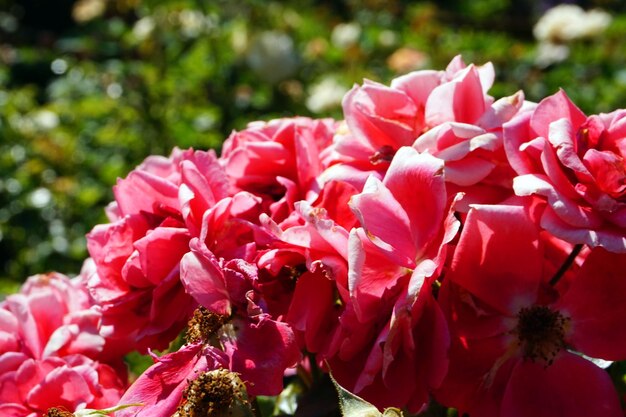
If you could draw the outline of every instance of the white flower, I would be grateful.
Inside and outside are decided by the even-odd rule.
[[[568,45],[556,44],[546,41],[540,43],[537,50],[537,54],[535,58],[535,63],[540,67],[546,67],[552,64],[564,61],[569,55],[570,50]]]
[[[298,59],[295,53],[294,43],[291,37],[286,34],[274,31],[265,31],[256,37],[248,52],[247,59],[248,64],[260,77],[269,82],[277,82],[286,79],[295,73]]]
[[[335,26],[332,32],[331,39],[332,43],[339,48],[346,49],[356,44],[358,41],[361,34],[361,26],[355,22],[349,23],[342,23]]]
[[[73,17],[77,22],[82,23],[92,20],[100,16],[105,12],[106,8],[106,0],[79,0],[74,4],[72,12]]]
[[[134,25],[132,31],[133,36],[138,40],[142,41],[148,38],[151,34],[155,28],[155,23],[154,19],[150,16],[146,16],[138,20]]]
[[[40,110],[33,115],[33,121],[36,127],[42,130],[50,130],[58,126],[59,122],[59,116],[55,113],[49,110]]]
[[[203,13],[199,11],[193,10],[182,10],[179,15],[179,22],[181,26],[181,33],[185,36],[189,38],[195,38],[202,34],[206,27],[206,19]]]
[[[306,101],[306,105],[308,109],[315,113],[319,113],[334,108],[339,107],[345,94],[347,93],[348,89],[333,78],[327,77],[310,88],[309,96]]]
[[[33,207],[40,208],[45,207],[49,205],[52,199],[52,193],[47,188],[41,187],[35,190],[31,193],[29,197],[30,203]]]
[[[565,4],[561,4],[547,11],[539,20],[532,31],[536,39],[545,43],[545,41],[555,43],[572,41],[576,39],[593,37],[599,35],[607,28],[611,21],[611,16],[606,12],[599,10],[591,10],[586,12],[577,5]]]

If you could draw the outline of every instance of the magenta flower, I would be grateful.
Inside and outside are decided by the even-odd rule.
[[[546,274],[546,243],[522,206],[503,206],[476,206],[470,211],[442,290],[441,301],[452,330],[453,340],[450,356],[450,371],[436,396],[439,401],[474,416],[587,416],[591,415],[622,416],[617,394],[607,373],[582,355],[609,360],[623,360],[626,356],[626,334],[622,324],[626,316],[626,309],[621,301],[626,295],[626,282],[623,278],[626,256],[607,252],[600,247],[589,254],[581,268],[576,268],[553,287],[555,281]]]

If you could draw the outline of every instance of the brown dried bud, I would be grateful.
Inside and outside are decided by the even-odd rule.
[[[204,307],[199,307],[194,312],[193,317],[189,320],[185,337],[187,343],[201,342],[206,344],[210,342],[212,338],[216,335],[219,330],[227,321],[227,317],[211,312]]]
[[[245,386],[236,373],[231,372],[225,369],[220,369],[201,373],[195,380],[191,381],[183,392],[183,399],[174,417],[204,417],[208,416],[215,417],[250,417],[254,415],[250,407]]]
[[[49,409],[48,409],[44,417],[74,417],[74,414],[62,408],[53,407]]]

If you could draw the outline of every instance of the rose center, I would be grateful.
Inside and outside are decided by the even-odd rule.
[[[206,344],[211,342],[211,339],[216,335],[219,330],[227,321],[227,317],[211,312],[204,307],[201,306],[194,311],[193,317],[189,320],[185,337],[187,343],[201,342]]]
[[[518,343],[524,354],[524,358],[534,362],[539,361],[543,361],[547,366],[551,365],[554,359],[561,349],[565,348],[565,334],[569,319],[563,316],[560,312],[553,310],[546,306],[534,306],[521,309],[518,314],[518,323],[514,332],[518,338]]]
[[[386,162],[389,163],[393,158],[396,152],[396,150],[389,145],[385,145],[380,148],[372,155],[369,158],[371,164],[375,165]]]
[[[44,417],[74,417],[74,414],[64,409],[55,407],[51,407],[53,408],[48,409]]]
[[[190,382],[183,392],[183,403],[178,407],[176,417],[194,417],[239,415],[237,408],[244,406],[249,406],[246,393],[245,386],[237,376],[236,374],[224,369],[220,369],[201,373],[196,379]]]

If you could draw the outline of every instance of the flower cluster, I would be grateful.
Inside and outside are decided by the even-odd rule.
[[[290,118],[254,123],[227,138],[220,157],[213,152],[175,149],[168,158],[152,156],[114,187],[115,201],[106,209],[111,223],[96,226],[87,236],[91,263],[74,282],[55,274],[31,278],[19,294],[8,297],[0,310],[0,397],[14,416],[40,415],[52,406],[70,410],[139,404],[116,411],[118,417],[145,416],[250,415],[250,398],[280,394],[285,376],[330,371],[339,384],[380,408],[394,406],[417,414],[433,400],[475,417],[623,415],[617,391],[599,361],[626,360],[626,200],[626,110],[591,116],[584,115],[562,90],[538,103],[526,102],[522,91],[498,100],[487,94],[495,76],[492,65],[468,65],[456,56],[444,71],[419,70],[393,80],[389,86],[369,81],[354,87],[343,99],[345,121]],[[132,351],[162,350],[171,347],[126,390],[118,358]],[[185,341],[172,344],[183,333]]]

